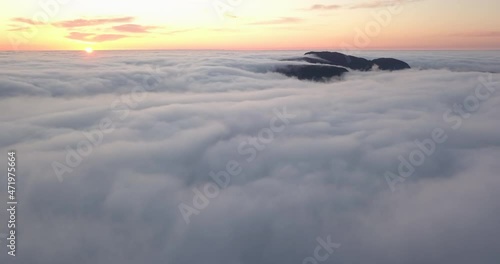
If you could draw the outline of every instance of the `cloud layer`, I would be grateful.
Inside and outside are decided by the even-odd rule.
[[[96,26],[108,24],[121,23],[126,23],[134,21],[134,17],[117,17],[115,18],[110,18],[88,19],[82,19],[68,20],[55,23],[53,25],[65,28],[72,28],[83,27]]]
[[[389,264],[446,263],[463,264],[473,262],[496,264],[500,256],[496,239],[500,233],[499,179],[500,137],[500,81],[498,53],[397,53],[365,52],[364,57],[396,57],[408,61],[414,69],[400,72],[348,73],[343,80],[326,83],[304,82],[273,73],[272,69],[284,63],[278,59],[302,55],[298,52],[97,52],[90,56],[74,52],[0,53],[0,63],[10,66],[0,68],[0,146],[2,153],[14,148],[18,153],[20,250],[17,259],[20,263],[211,263],[302,263],[305,258],[313,256],[318,236],[341,244],[325,263],[380,263]],[[385,171],[397,171],[400,155],[407,157],[415,147],[414,141],[427,139],[435,128],[442,128],[448,137],[393,194],[384,177]],[[178,206],[183,203],[192,206],[193,190],[214,182],[209,174],[224,171],[231,160],[238,162],[242,172],[232,178],[225,189],[186,224]],[[53,162],[65,164],[69,151],[79,149],[78,143],[96,139],[101,120],[111,120],[113,129],[102,134],[102,141],[59,181],[53,169]],[[275,109],[284,110],[293,116],[271,140],[262,134],[276,117]],[[453,112],[446,121],[442,116],[457,105],[466,105],[479,87],[483,96],[474,111]],[[252,140],[260,142],[253,159],[249,153]],[[0,200],[7,201],[6,192],[0,192]],[[2,252],[0,258],[4,264],[8,257]],[[458,119],[461,128],[452,129]]]
[[[374,9],[378,8],[394,6],[398,6],[414,2],[419,2],[424,0],[376,0],[374,1],[366,1],[361,3],[357,3],[349,5],[327,4],[315,4],[310,7],[309,10],[316,11],[334,10],[341,9]]]

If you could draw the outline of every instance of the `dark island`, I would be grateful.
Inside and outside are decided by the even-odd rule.
[[[301,65],[289,65],[277,67],[276,72],[283,74],[290,77],[295,77],[301,80],[320,81],[326,81],[334,77],[340,78],[342,75],[350,70],[363,71],[370,71],[376,69],[380,70],[393,71],[402,70],[412,68],[406,62],[392,58],[380,58],[372,60],[344,54],[337,52],[330,52],[324,51],[322,52],[308,52],[304,54],[304,57],[288,59],[284,61],[299,61],[306,62],[309,64]]]

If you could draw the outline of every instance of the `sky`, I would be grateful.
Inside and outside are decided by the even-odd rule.
[[[223,49],[246,50],[311,49],[459,49],[498,49],[500,45],[500,17],[496,14],[500,8],[500,2],[493,0],[361,0],[348,1],[344,0],[272,0],[191,0],[181,1],[167,0],[163,1],[149,0],[111,0],[107,1],[97,0],[21,0],[17,1],[1,1],[0,6],[3,14],[0,25],[0,50],[80,50],[90,47],[96,50],[145,49]]]

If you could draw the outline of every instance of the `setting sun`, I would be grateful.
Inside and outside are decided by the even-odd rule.
[[[86,53],[90,54],[91,52],[92,54],[93,50],[91,47],[86,47],[88,48],[85,48]]]

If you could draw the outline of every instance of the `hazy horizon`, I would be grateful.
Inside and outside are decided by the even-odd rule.
[[[121,51],[239,51],[243,52],[248,51],[252,52],[253,51],[271,52],[280,51],[320,51],[343,52],[347,54],[359,52],[382,51],[396,51],[394,52],[403,51],[441,51],[445,52],[450,51],[462,51],[471,52],[478,51],[476,52],[500,51],[500,49],[377,49],[355,50],[348,50],[348,51],[337,49],[321,49],[323,48],[310,49],[304,48],[306,49],[119,49],[97,50],[93,49],[94,52]],[[34,52],[38,51],[42,52],[51,51],[66,51],[85,52],[79,49],[67,49],[65,50],[0,50],[0,52],[23,52],[25,51],[30,52]]]

